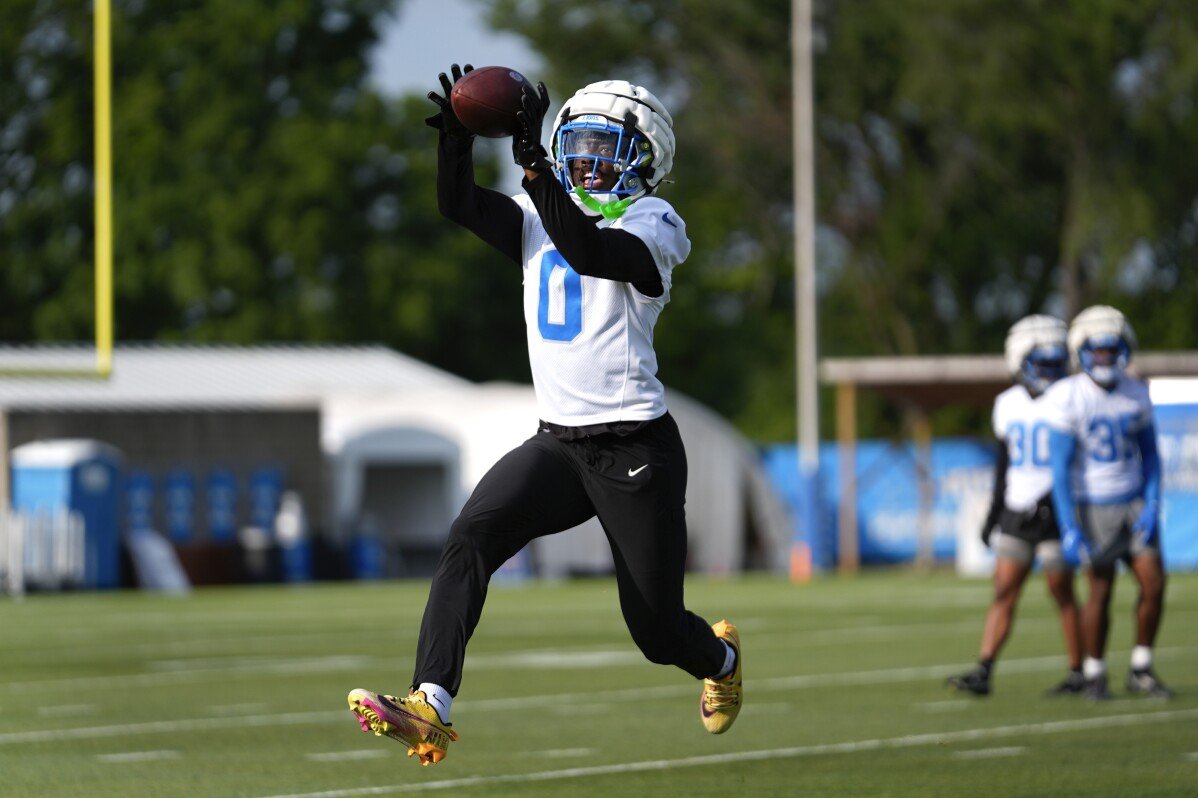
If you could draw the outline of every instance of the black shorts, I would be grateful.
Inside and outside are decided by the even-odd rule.
[[[1034,546],[1042,542],[1060,540],[1059,530],[1051,500],[1051,495],[1042,498],[1035,507],[1024,511],[1017,511],[1004,507],[1000,513],[999,524],[1003,534],[1023,540]]]

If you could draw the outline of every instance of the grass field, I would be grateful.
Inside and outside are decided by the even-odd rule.
[[[1065,670],[1056,622],[1037,577],[1029,588],[989,699],[960,698],[943,690],[943,678],[973,661],[990,586],[944,573],[871,573],[855,578],[824,578],[799,588],[772,578],[688,582],[688,604],[712,622],[725,614],[741,626],[745,649],[747,703],[735,728],[719,738],[704,733],[697,718],[698,685],[681,672],[644,662],[626,635],[609,580],[495,587],[468,656],[464,689],[453,709],[461,740],[438,767],[420,768],[392,741],[360,733],[343,697],[354,686],[396,693],[406,688],[426,584],[414,583],[202,590],[183,600],[140,594],[35,595],[22,602],[0,599],[0,796],[135,798],[139,796],[373,796],[429,792],[473,796],[621,796],[753,798],[760,796],[1177,796],[1198,794],[1198,575],[1175,575],[1168,588],[1168,609],[1157,652],[1158,670],[1179,692],[1172,702],[1123,697],[1121,687],[1129,651],[1134,584],[1125,574],[1117,585],[1110,663],[1117,699],[1103,704],[1040,696]]]

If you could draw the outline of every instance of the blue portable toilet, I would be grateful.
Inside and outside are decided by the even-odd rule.
[[[78,514],[84,525],[84,562],[82,587],[91,588],[114,588],[120,586],[120,500],[122,455],[115,447],[96,440],[65,439],[28,443],[11,451],[12,503],[14,511],[31,517],[52,515],[64,511]]]

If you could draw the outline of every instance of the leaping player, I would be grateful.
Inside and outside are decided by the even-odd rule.
[[[684,506],[688,464],[678,428],[668,412],[653,345],[653,325],[669,300],[673,271],[690,253],[684,222],[669,203],[652,195],[671,168],[675,144],[671,116],[651,91],[618,79],[589,84],[566,101],[551,130],[552,161],[541,143],[542,122],[550,103],[544,86],[525,90],[522,129],[513,139],[513,159],[524,171],[523,192],[513,198],[474,184],[472,138],[446,99],[463,72],[454,64],[451,78],[440,75],[445,97],[430,94],[440,111],[427,121],[438,130],[438,197],[441,214],[465,227],[521,267],[530,364],[541,421],[533,436],[498,461],[479,483],[450,530],[424,612],[410,692],[402,698],[356,689],[348,699],[364,730],[394,737],[425,765],[441,761],[458,734],[450,727],[450,706],[459,689],[466,646],[480,618],[491,574],[532,539],[568,529],[598,515],[612,550],[621,609],[634,642],[651,662],[674,665],[704,683],[698,707],[703,725],[710,733],[724,733],[737,717],[742,701],[740,641],[735,627],[723,620],[713,626],[687,610],[682,599],[687,540]]]

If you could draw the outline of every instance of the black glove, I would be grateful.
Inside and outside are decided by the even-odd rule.
[[[982,528],[980,536],[981,540],[986,547],[990,548],[991,537],[996,525],[991,523],[987,523]]]
[[[544,118],[550,104],[547,90],[543,82],[538,82],[535,92],[531,87],[524,87],[522,99],[523,110],[516,114],[521,129],[513,136],[512,150],[515,163],[525,168],[537,171],[551,171],[552,165],[545,149],[541,144],[541,131]]]
[[[463,75],[473,71],[474,67],[467,63],[464,68],[459,68],[459,64],[453,64],[451,68],[452,80],[444,73],[440,73],[438,77],[443,89],[444,97],[432,91],[428,92],[427,97],[438,106],[439,112],[425,119],[426,124],[452,137],[465,140],[473,139],[475,134],[465,127],[458,118],[449,99],[453,86]]]

